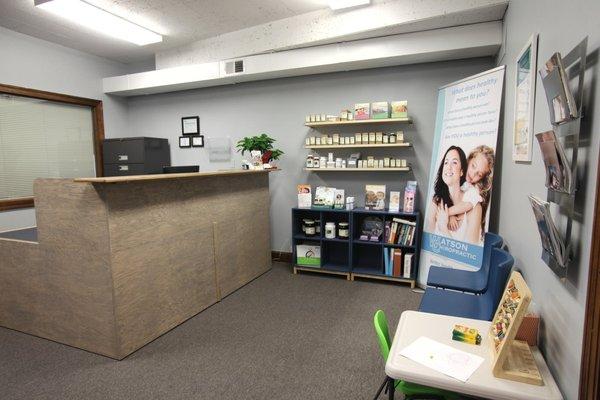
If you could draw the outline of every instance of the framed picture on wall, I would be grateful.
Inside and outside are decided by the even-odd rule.
[[[192,147],[204,147],[204,137],[203,135],[199,135],[197,136],[191,136],[192,142]]]
[[[198,135],[200,131],[199,126],[199,117],[197,116],[191,116],[189,117],[184,117],[180,120],[182,120],[182,134],[185,135]]]
[[[190,137],[186,136],[180,136],[179,139],[179,147],[182,148],[187,148],[191,147],[191,141]]]
[[[533,34],[516,58],[515,101],[513,133],[513,161],[518,162],[531,162],[532,156],[535,93],[536,79],[537,50],[538,34]]]

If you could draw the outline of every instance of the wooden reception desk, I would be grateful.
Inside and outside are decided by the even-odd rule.
[[[37,225],[37,241],[0,237],[0,325],[114,358],[121,359],[238,289],[270,268],[269,178],[267,171],[226,171],[220,172],[77,179],[37,179],[34,184]]]

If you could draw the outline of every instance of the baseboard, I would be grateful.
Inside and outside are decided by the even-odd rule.
[[[277,261],[291,263],[292,261],[292,253],[290,252],[276,251],[271,251],[272,261]]]

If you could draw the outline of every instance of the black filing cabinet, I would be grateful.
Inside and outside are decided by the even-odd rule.
[[[155,174],[162,173],[163,166],[170,166],[170,153],[168,139],[147,137],[105,139],[103,143],[104,176],[117,176],[132,175]]]

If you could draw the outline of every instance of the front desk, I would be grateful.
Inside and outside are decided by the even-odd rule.
[[[37,241],[0,238],[0,325],[117,359],[121,359],[218,301],[271,268],[269,205],[269,177],[267,171],[225,171],[221,172],[78,179],[37,179],[34,184],[37,225]]]

